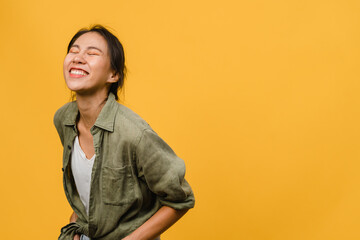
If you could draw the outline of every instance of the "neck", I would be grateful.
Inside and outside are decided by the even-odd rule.
[[[94,125],[97,118],[106,102],[108,95],[106,94],[91,95],[91,96],[87,95],[83,95],[77,94],[76,99],[76,100],[80,115],[79,120],[87,129],[89,129]]]

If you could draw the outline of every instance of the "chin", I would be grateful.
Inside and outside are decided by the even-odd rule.
[[[74,92],[78,92],[82,90],[83,88],[83,86],[81,86],[78,84],[73,83],[69,82],[66,82],[68,89]]]

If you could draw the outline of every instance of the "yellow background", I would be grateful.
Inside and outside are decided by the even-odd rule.
[[[67,223],[71,212],[62,190],[61,145],[52,122],[54,112],[71,98],[62,76],[62,63],[69,40],[79,28],[96,23],[101,23],[112,28],[125,47],[127,64],[129,70],[123,103],[142,116],[175,151],[186,162],[188,179],[196,195],[196,207],[162,237],[166,240],[201,239],[290,240],[345,240],[360,239],[360,141],[360,85],[359,81],[360,31],[360,2],[356,0],[307,0],[301,1],[271,0],[239,1],[235,0],[205,1],[182,0],[122,1],[95,0],[65,1],[34,0],[10,1],[0,0],[0,44],[1,102],[0,235],[0,239],[57,239],[61,227]]]

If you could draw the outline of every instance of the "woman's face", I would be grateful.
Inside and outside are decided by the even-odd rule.
[[[109,85],[118,79],[111,68],[110,59],[108,52],[108,48],[106,40],[99,34],[95,32],[89,32],[80,36],[73,44],[65,58],[63,68],[63,72],[66,83],[69,89],[81,95],[92,95],[105,90],[107,91]]]

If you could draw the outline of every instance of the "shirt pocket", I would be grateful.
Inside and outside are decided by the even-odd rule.
[[[122,205],[130,203],[134,200],[135,195],[134,188],[134,181],[132,171],[130,166],[127,166],[119,168],[115,168],[111,167],[103,166],[102,181],[102,199],[105,204],[114,205]]]

